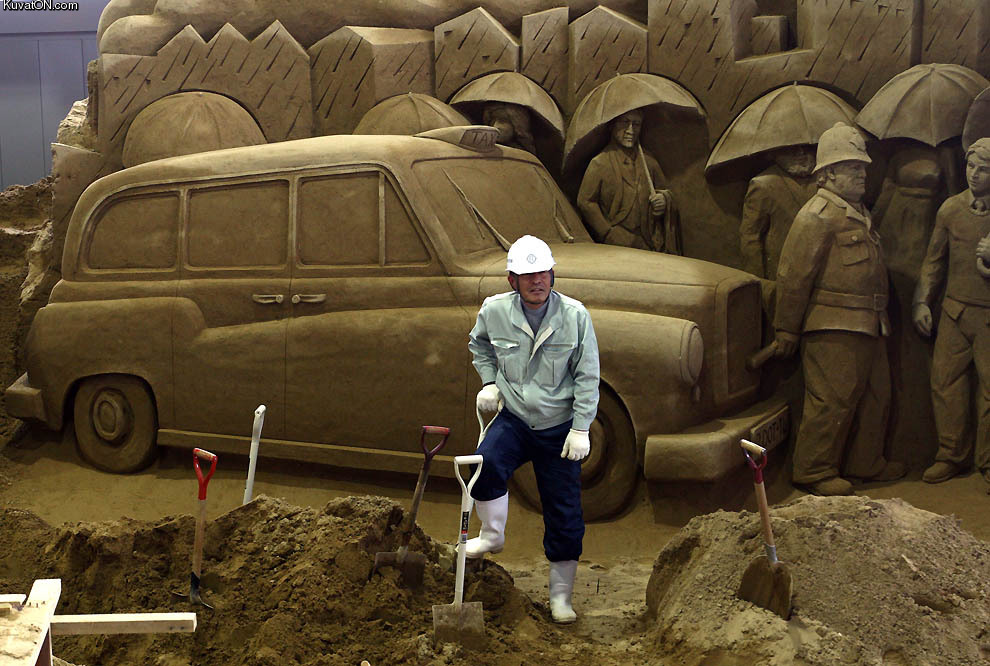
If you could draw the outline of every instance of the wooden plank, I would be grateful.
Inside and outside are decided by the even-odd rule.
[[[197,625],[197,618],[195,612],[167,612],[165,613],[132,613],[65,615],[55,615],[51,620],[52,635],[117,634],[133,634],[195,632]]]

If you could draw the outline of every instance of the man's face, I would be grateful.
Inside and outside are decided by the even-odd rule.
[[[538,308],[545,303],[549,296],[551,285],[551,270],[534,273],[514,275],[510,274],[507,279],[514,290],[518,290],[525,305],[532,309]]]
[[[975,153],[970,153],[967,160],[966,173],[967,181],[972,194],[976,197],[981,197],[990,195],[990,160],[983,159]]]
[[[805,177],[810,176],[814,168],[816,159],[815,151],[810,146],[793,146],[782,149],[773,156],[779,167],[792,177]]]
[[[848,202],[855,204],[861,201],[866,191],[866,163],[853,160],[836,163],[831,167],[832,173],[827,182],[827,188]]]
[[[642,125],[642,113],[638,111],[630,111],[613,120],[611,126],[612,141],[625,148],[630,149],[637,145]]]

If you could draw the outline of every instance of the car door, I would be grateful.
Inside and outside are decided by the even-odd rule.
[[[286,178],[256,178],[188,187],[183,241],[183,269],[173,321],[176,428],[189,431],[250,436],[254,411],[259,404],[266,404],[265,437],[280,438],[284,431],[285,346],[290,272],[288,257],[289,201],[290,184]]]
[[[417,449],[421,424],[443,425],[462,431],[467,359],[466,336],[471,324],[470,316],[456,301],[442,267],[391,176],[377,166],[299,177],[291,300],[292,313],[287,334],[286,401],[286,437],[291,440],[320,443],[342,452],[341,464],[379,468],[408,469],[400,460],[419,464],[407,454]]]

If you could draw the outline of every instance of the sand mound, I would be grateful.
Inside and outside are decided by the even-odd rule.
[[[758,514],[718,512],[695,518],[662,550],[655,563],[647,591],[647,604],[654,621],[648,633],[649,652],[658,657],[658,663],[811,665],[832,666],[838,664],[937,665],[989,663],[990,655],[990,545],[961,530],[955,518],[925,512],[899,500],[875,500],[859,497],[823,498],[808,496],[771,511],[779,557],[789,564],[793,577],[794,613],[790,622],[736,598],[735,592],[748,562],[763,553]]]
[[[451,603],[454,588],[447,547],[435,544],[417,528],[409,548],[429,556],[423,589],[415,594],[399,584],[397,571],[390,569],[372,575],[374,553],[398,548],[396,530],[404,511],[399,505],[381,497],[350,497],[331,501],[321,510],[300,508],[276,499],[262,497],[207,524],[202,584],[203,595],[217,610],[199,612],[196,634],[55,638],[55,654],[71,663],[107,666],[140,664],[215,666],[231,664],[284,665],[358,664],[364,658],[375,664],[451,664],[465,658],[452,643],[436,651],[432,648],[432,605]],[[168,517],[153,523],[128,520],[50,527],[27,512],[7,509],[0,516],[0,590],[28,590],[34,578],[62,577],[63,594],[57,610],[59,614],[194,610],[171,593],[188,591],[194,523],[192,516]],[[470,663],[519,664],[519,653],[528,654],[526,664],[559,664],[559,645],[568,639],[547,622],[545,613],[514,587],[511,577],[497,564],[486,562],[467,575],[464,600],[483,602],[490,648],[483,658],[468,657]]]

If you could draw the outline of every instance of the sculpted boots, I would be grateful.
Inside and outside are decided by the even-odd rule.
[[[504,495],[491,501],[476,501],[476,510],[481,522],[480,536],[467,540],[466,545],[466,557],[471,558],[480,558],[486,553],[498,553],[502,551],[504,543],[504,532],[508,509],[508,492]]]
[[[578,562],[574,560],[550,562],[549,595],[551,618],[555,623],[564,624],[573,623],[577,617],[572,608],[571,599]]]

